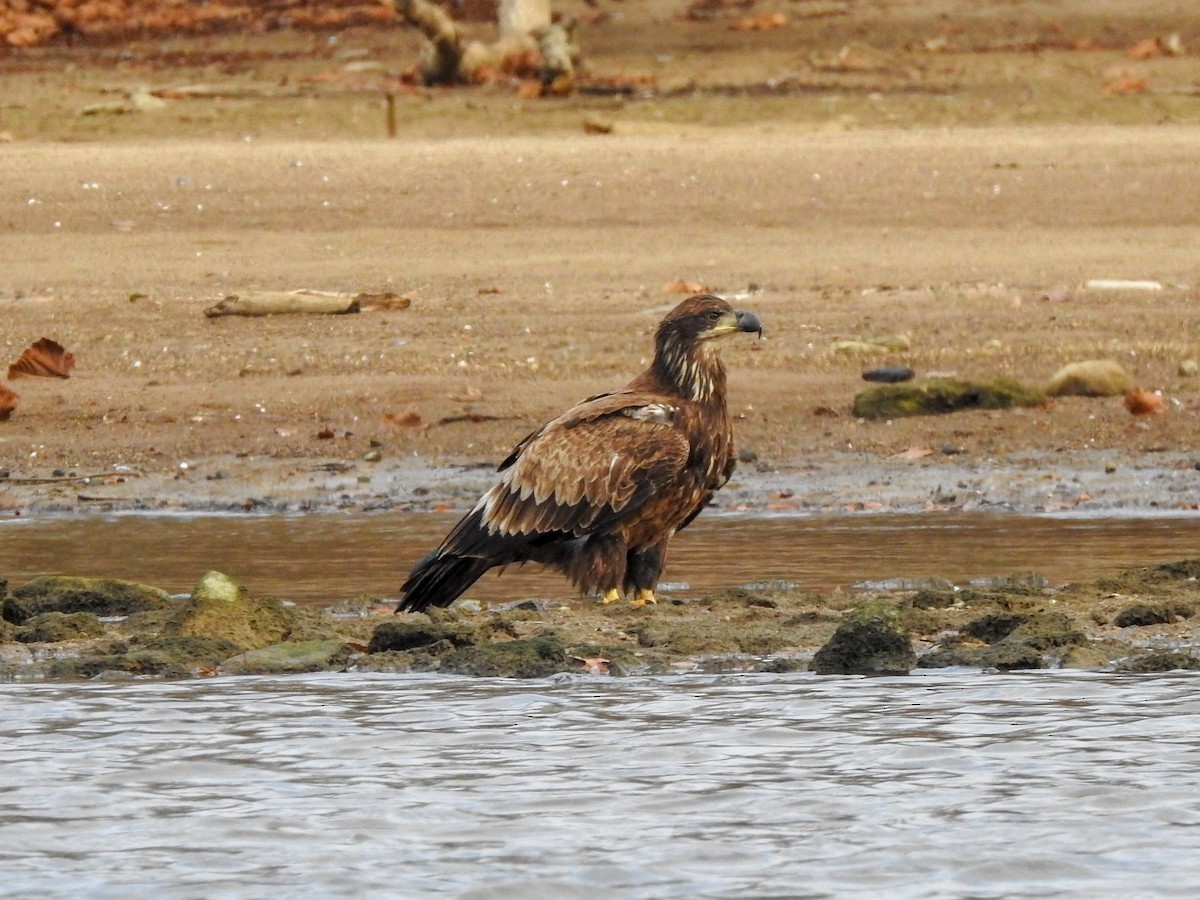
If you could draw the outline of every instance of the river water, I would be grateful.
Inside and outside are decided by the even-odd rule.
[[[660,592],[694,596],[748,582],[781,581],[816,590],[882,582],[942,578],[957,582],[1035,571],[1055,584],[1092,579],[1126,569],[1193,557],[1200,553],[1200,516],[1193,512],[1153,517],[1037,516],[958,512],[948,513],[793,516],[707,515],[674,539]],[[242,581],[252,593],[303,602],[328,603],[362,595],[395,597],[407,568],[440,541],[457,516],[390,512],[291,516],[173,516],[123,515],[8,519],[0,523],[0,574],[14,587],[38,575],[50,573],[119,577],[150,583],[176,593],[188,592],[205,571],[216,568]],[[469,593],[481,601],[568,596],[572,589],[560,576],[533,567],[508,569],[502,577],[485,576]]]
[[[622,898],[860,897],[869,898],[1196,897],[1200,884],[1200,675],[1122,676],[1053,672],[996,675],[940,671],[899,678],[754,675],[608,679],[575,675],[528,682],[350,674],[162,683],[0,685],[0,895],[12,897],[165,898],[329,897]]]

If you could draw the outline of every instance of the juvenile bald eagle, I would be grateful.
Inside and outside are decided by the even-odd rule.
[[[688,298],[667,314],[656,330],[654,359],[649,368],[624,388],[587,399],[528,435],[499,466],[500,478],[435,549],[416,564],[403,585],[397,612],[448,606],[490,568],[532,561],[558,568],[585,593],[602,593],[605,604],[631,592],[633,605],[651,604],[672,535],[689,524],[728,480],[737,462],[725,396],[726,373],[718,352],[721,339],[744,331],[761,335],[761,324],[755,314],[736,310],[719,297],[704,295]]]

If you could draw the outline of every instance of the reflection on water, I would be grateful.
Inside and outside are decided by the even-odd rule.
[[[1053,583],[1089,579],[1127,568],[1192,557],[1200,551],[1200,515],[1150,519],[1082,519],[954,513],[942,514],[772,518],[714,515],[701,520],[676,538],[664,576],[668,592],[695,594],[753,581],[780,580],[815,589],[892,579],[921,579],[938,576],[957,582],[1030,571],[1041,573]],[[326,603],[361,595],[394,596],[407,568],[440,540],[456,519],[452,516],[408,513],[358,514],[281,517],[157,517],[137,516],[9,520],[0,526],[0,574],[14,586],[40,574],[52,572],[131,578],[186,593],[205,570],[218,569],[243,581],[255,594]],[[561,577],[531,567],[509,569],[502,578],[486,575],[468,595],[485,600],[568,596],[571,589]]]
[[[821,678],[809,675],[601,679],[576,676],[529,682],[414,676],[308,676],[288,679],[236,678],[170,684],[0,685],[0,855],[7,896],[127,898],[360,897],[816,897],[965,898],[1198,896],[1200,813],[1200,675],[1124,677],[1068,673],[984,674],[940,672],[901,678]]]

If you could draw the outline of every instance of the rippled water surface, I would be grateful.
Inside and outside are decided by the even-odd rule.
[[[1064,673],[985,674],[940,672],[901,678],[820,678],[809,675],[605,679],[574,677],[528,682],[353,674],[146,684],[0,685],[0,895],[17,897],[595,897],[1196,897],[1200,887],[1200,677],[1186,674],[1143,677]]]
[[[957,581],[1035,571],[1056,583],[1096,578],[1125,569],[1195,556],[1200,545],[1200,514],[1141,518],[1067,518],[995,514],[930,514],[796,517],[709,515],[675,538],[664,576],[664,592],[696,595],[748,582],[777,579],[814,589],[899,579],[925,579],[935,575]],[[455,516],[405,513],[360,514],[255,517],[182,517],[120,516],[8,520],[0,525],[0,577],[9,577],[10,587],[49,572],[128,578],[154,584],[174,592],[187,592],[204,571],[216,568],[244,582],[253,593],[309,602],[331,602],[361,595],[395,596],[408,567],[438,543],[456,520]],[[570,595],[572,589],[560,576],[532,567],[508,569],[502,578],[484,576],[469,595],[487,601]]]

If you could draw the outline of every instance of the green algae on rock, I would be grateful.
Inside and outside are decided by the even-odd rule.
[[[579,665],[569,657],[561,639],[557,634],[547,634],[535,638],[504,641],[461,648],[443,656],[439,671],[448,674],[495,677],[530,678],[543,677],[561,672],[578,670]]]
[[[1116,360],[1103,359],[1101,360],[1085,360],[1067,364],[1058,370],[1050,379],[1045,392],[1052,396],[1079,396],[1102,397],[1123,395],[1134,386],[1133,379]]]
[[[1036,406],[1044,402],[1045,396],[1040,390],[1024,385],[1011,378],[999,377],[989,382],[981,383],[952,378],[932,378],[900,384],[879,384],[866,388],[855,396],[852,408],[853,416],[865,419],[899,418],[909,416],[949,413],[972,409],[1001,409]]]
[[[3,618],[16,624],[22,624],[32,617],[49,612],[69,613],[84,612],[101,617],[127,615],[143,611],[170,607],[172,603],[170,595],[161,589],[131,581],[111,578],[95,578],[65,575],[47,575],[35,579],[14,590],[4,599]]]
[[[242,650],[258,649],[288,639],[294,625],[295,614],[276,600],[260,600],[251,597],[243,586],[222,572],[210,571],[201,578],[189,598],[175,608],[164,624],[162,633],[167,636],[188,637],[204,637],[228,640]]]
[[[26,620],[24,624],[18,627],[16,638],[23,643],[54,643],[98,637],[105,633],[104,624],[94,615],[82,612],[72,613],[48,612],[36,615]]]
[[[906,674],[917,665],[917,658],[900,610],[895,604],[880,600],[870,600],[855,607],[839,624],[830,640],[819,649],[813,659],[811,669],[819,674]]]

